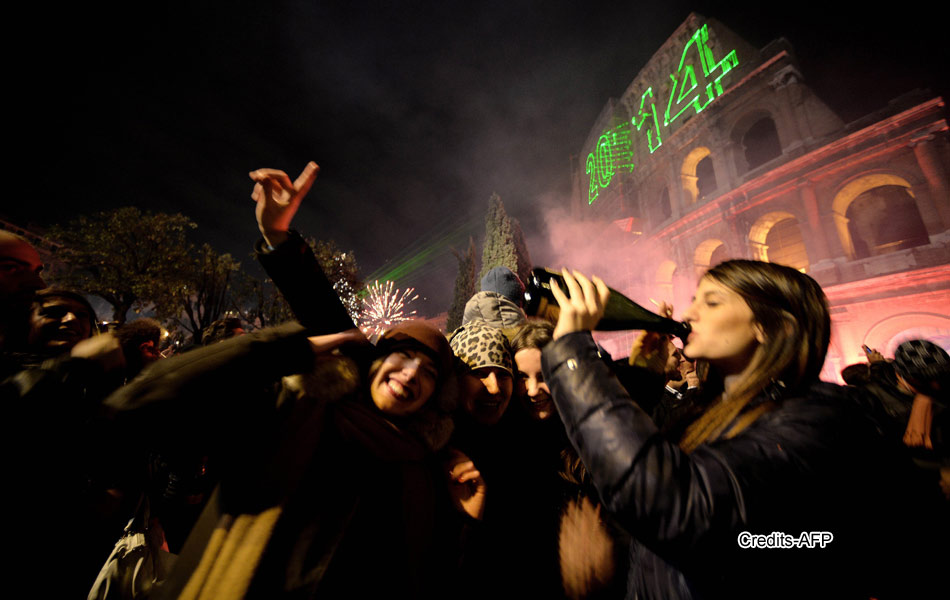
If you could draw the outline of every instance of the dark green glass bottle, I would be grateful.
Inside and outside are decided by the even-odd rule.
[[[617,291],[610,289],[610,295],[605,309],[605,313],[595,329],[603,331],[630,330],[646,330],[673,335],[685,341],[690,331],[689,324],[664,317],[642,307]],[[567,293],[567,288],[560,273],[545,268],[537,267],[532,270],[526,283],[525,300],[525,312],[530,316],[537,316],[556,321],[559,307],[551,292],[551,280],[556,280],[560,289]]]

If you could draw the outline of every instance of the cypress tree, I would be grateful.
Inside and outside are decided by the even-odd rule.
[[[524,283],[528,277],[533,266],[522,229],[517,219],[512,219],[512,230],[517,266],[515,272]]]
[[[467,302],[475,293],[477,289],[476,270],[476,251],[474,240],[470,237],[468,250],[464,255],[457,250],[452,249],[460,265],[455,283],[453,300],[448,312],[446,328],[448,333],[453,331],[461,325],[465,306]]]
[[[512,223],[505,210],[501,198],[494,192],[489,201],[489,207],[486,219],[486,236],[483,248],[482,265],[479,280],[485,276],[491,269],[497,266],[503,266],[507,267],[517,274],[519,265],[517,260]]]

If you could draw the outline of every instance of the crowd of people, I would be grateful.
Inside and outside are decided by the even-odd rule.
[[[665,335],[643,332],[627,358],[614,361],[590,335],[602,315],[609,291],[600,279],[563,270],[566,289],[552,286],[560,311],[554,323],[524,314],[522,281],[506,267],[492,268],[465,309],[462,326],[447,335],[423,321],[400,322],[371,343],[352,321],[292,220],[319,171],[311,162],[294,182],[279,169],[251,172],[258,227],[257,257],[292,309],[297,321],[247,334],[239,319],[221,320],[192,351],[162,358],[159,322],[142,318],[111,332],[99,333],[95,312],[81,292],[46,287],[39,254],[25,239],[0,231],[0,394],[8,402],[9,478],[18,485],[11,514],[25,532],[10,540],[16,560],[37,565],[36,594],[54,597],[124,598],[367,597],[710,598],[743,597],[914,598],[946,594],[939,569],[946,561],[948,501],[946,419],[950,357],[926,339],[905,342],[890,361],[868,348],[869,363],[845,370],[846,387],[818,381],[831,333],[828,304],[817,282],[792,268],[738,259],[715,265],[703,277],[683,318],[693,329],[680,349]]]

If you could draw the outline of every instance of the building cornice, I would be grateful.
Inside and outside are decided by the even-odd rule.
[[[947,120],[938,113],[946,104],[941,97],[936,97],[829,143],[780,165],[692,210],[650,237],[655,238],[667,238],[674,240],[697,233],[722,221],[721,217],[696,227],[695,222],[726,213],[735,215],[845,170],[853,170],[856,165],[884,155],[897,152],[937,133],[950,130]],[[938,118],[923,123],[931,113]]]

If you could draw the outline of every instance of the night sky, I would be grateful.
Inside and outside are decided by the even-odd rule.
[[[321,175],[296,220],[299,230],[355,251],[364,277],[377,274],[428,251],[419,268],[396,285],[417,287],[419,312],[430,317],[448,308],[457,266],[448,247],[465,248],[469,234],[481,241],[488,198],[495,191],[525,229],[536,264],[551,256],[543,212],[568,203],[570,154],[577,153],[608,97],[619,97],[644,64],[691,11],[715,18],[757,47],[784,35],[796,49],[806,83],[848,122],[885,105],[889,99],[919,87],[948,97],[946,22],[928,3],[908,1],[877,8],[865,3],[792,3],[680,2],[576,2],[509,0],[502,2],[316,2],[274,0],[260,3],[224,2],[93,4],[53,9],[43,6],[16,9],[6,23],[19,34],[6,40],[9,143],[16,149],[15,171],[0,213],[19,224],[49,225],[82,213],[128,205],[188,215],[199,225],[194,237],[245,260],[257,235],[247,171],[261,167],[283,168],[294,177],[311,158],[321,164]]]

